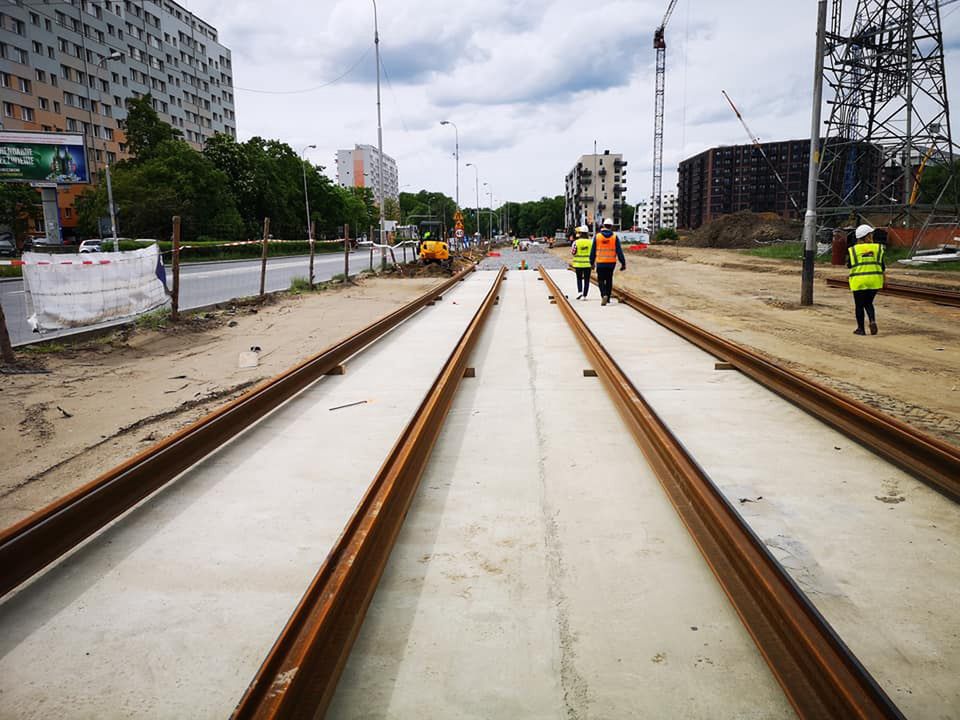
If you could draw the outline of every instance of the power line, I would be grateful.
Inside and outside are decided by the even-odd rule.
[[[383,71],[387,84],[395,103],[398,108],[401,107],[395,93],[383,59],[383,55],[381,53],[380,64]],[[405,132],[410,133],[410,131],[405,122],[402,113],[398,112],[397,115],[400,120]]]
[[[333,79],[316,86],[295,90],[276,90],[258,89],[238,87],[234,85],[233,90],[260,94],[281,95],[286,95],[301,94],[316,91],[330,86],[338,82],[352,73],[369,54],[373,47],[372,45],[367,47],[357,60],[345,71],[340,75]]]

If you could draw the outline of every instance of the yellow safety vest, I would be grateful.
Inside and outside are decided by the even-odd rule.
[[[591,239],[587,238],[579,238],[574,241],[575,254],[570,264],[575,268],[590,268]]]
[[[877,243],[860,243],[852,246],[848,249],[848,255],[850,267],[849,274],[849,286],[852,291],[871,289],[882,289],[884,284],[884,273],[882,263],[884,256],[883,246]]]

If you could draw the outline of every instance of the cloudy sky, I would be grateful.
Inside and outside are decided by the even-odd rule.
[[[564,177],[580,156],[597,147],[623,153],[628,163],[628,200],[634,203],[651,192],[654,61],[652,37],[669,0],[378,0],[382,64],[383,150],[398,161],[401,190],[431,189],[455,194],[454,131],[440,120],[455,121],[460,131],[461,203],[472,206],[476,192],[472,161],[494,192],[494,202],[526,200],[563,193]],[[372,1],[354,0],[180,0],[183,4],[219,29],[221,41],[232,49],[239,136],[277,137],[297,148],[317,144],[307,155],[335,178],[335,150],[377,141]],[[667,29],[667,56],[664,188],[675,188],[677,162],[714,145],[746,143],[746,134],[720,93],[724,88],[739,106],[753,132],[764,140],[808,137],[817,4],[814,0],[680,0]],[[956,102],[960,94],[960,2],[943,9],[949,93]]]

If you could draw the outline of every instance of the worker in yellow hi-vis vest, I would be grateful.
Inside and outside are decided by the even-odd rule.
[[[854,297],[857,328],[853,334],[865,336],[864,315],[868,316],[871,335],[877,335],[878,329],[873,302],[877,292],[883,288],[885,268],[883,245],[875,242],[873,236],[874,228],[866,224],[862,224],[855,229],[856,243],[848,249],[846,266],[850,269],[849,276],[849,285]]]
[[[575,237],[571,246],[572,259],[571,264],[576,274],[578,294],[576,300],[586,299],[590,287],[591,265],[590,259],[592,244],[587,226],[578,226],[575,230]]]

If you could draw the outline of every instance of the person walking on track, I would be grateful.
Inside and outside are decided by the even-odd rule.
[[[854,298],[857,327],[853,334],[865,336],[865,313],[869,320],[870,334],[877,335],[878,329],[873,302],[878,291],[883,288],[885,271],[884,250],[882,245],[874,241],[874,228],[866,224],[862,224],[855,229],[856,243],[848,249],[846,265],[849,269],[849,286]]]
[[[625,271],[626,267],[625,259],[618,236],[613,232],[613,221],[607,217],[602,224],[602,229],[594,239],[590,255],[590,264],[596,266],[599,289],[601,297],[601,305],[608,305],[612,293],[613,276],[617,261],[621,263],[621,271]]]
[[[572,259],[571,264],[576,274],[578,294],[576,300],[586,299],[590,285],[591,269],[591,259],[592,243],[589,237],[589,229],[585,226],[578,226],[575,231],[575,238],[571,246]]]

